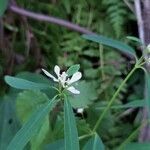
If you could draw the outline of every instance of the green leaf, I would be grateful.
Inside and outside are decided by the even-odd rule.
[[[79,145],[78,134],[77,130],[76,123],[73,111],[70,103],[67,98],[65,98],[64,103],[64,128],[65,144],[65,150],[79,150]]]
[[[22,150],[24,147],[38,131],[39,129],[39,127],[43,122],[47,114],[51,111],[53,107],[56,103],[55,96],[53,99],[48,101],[47,103],[42,106],[37,110],[33,113],[29,120],[27,121],[17,133],[13,139],[10,143],[7,148],[7,150]]]
[[[41,92],[36,90],[37,91],[24,91],[20,93],[19,94],[16,101],[17,111],[17,113],[22,123],[24,123],[29,119],[33,112],[39,108],[39,106],[43,105],[44,103],[48,102],[49,99],[48,98],[45,94]],[[42,143],[46,136],[49,130],[49,115],[47,115],[44,120],[42,125],[40,126],[38,131],[34,137],[32,137],[31,142],[31,144],[32,150],[35,150],[42,149]]]
[[[12,87],[19,89],[28,89],[33,90],[42,89],[46,89],[50,87],[50,85],[49,84],[37,83],[33,82],[23,79],[15,77],[9,76],[5,76],[5,82]]]
[[[50,80],[44,76],[40,74],[28,72],[20,72],[14,77],[20,78],[31,81],[33,82],[46,84],[49,83],[51,84],[51,80]]]
[[[88,140],[88,141],[85,145],[83,149],[84,150],[105,150],[104,146],[101,139],[98,135],[99,134],[95,134],[92,138]]]
[[[0,0],[0,17],[3,15],[6,9],[8,4],[8,0]]]
[[[127,36],[126,38],[137,43],[141,45],[143,45],[141,40],[139,38],[132,36]]]
[[[49,101],[48,97],[43,93],[37,90],[35,91],[30,90],[32,91],[24,91],[18,94],[16,101],[16,107],[18,116],[22,123],[25,123],[29,118],[33,112],[39,108],[39,106],[40,106]]]
[[[96,85],[92,83],[83,81],[79,82],[74,85],[76,88],[77,89],[80,91],[80,94],[76,95],[72,94],[69,95],[69,100],[72,106],[76,108],[84,108],[86,107],[94,101],[97,97]]]
[[[87,78],[94,79],[99,77],[99,71],[100,73],[99,69],[95,69],[91,68],[89,69],[85,69],[84,72],[84,76]]]
[[[130,55],[136,57],[136,55],[135,50],[131,47],[127,45],[122,42],[115,40],[114,40],[110,38],[104,37],[106,36],[96,35],[83,35],[83,39],[84,38],[91,41],[106,45],[107,46],[111,46],[109,47],[115,48],[122,52]]]
[[[126,145],[123,149],[124,150],[149,150],[150,148],[150,143],[146,142],[147,143],[130,143]]]
[[[146,106],[146,104],[145,100],[135,100],[133,101],[132,101],[126,104],[122,105],[117,105],[111,106],[111,109],[120,109],[131,108],[144,107]],[[102,104],[99,105],[101,106],[96,106],[96,109],[103,109],[107,106],[102,106]]]
[[[95,51],[93,49],[89,50],[83,51],[83,55],[85,55],[91,57],[99,57],[99,51]]]
[[[80,65],[78,64],[71,66],[67,71],[68,76],[71,76],[75,73],[80,69]]]
[[[43,148],[45,144],[44,143],[45,138],[46,140],[46,136],[49,132],[49,116],[47,115],[44,120],[43,119],[42,125],[40,125],[37,133],[32,137],[30,142],[31,148],[33,150],[39,150],[43,149]]]
[[[44,150],[65,150],[64,147],[64,139],[62,139],[57,141],[56,141],[53,143],[48,144],[45,148]]]
[[[18,74],[17,73],[16,77],[19,78],[27,80],[33,82],[38,83],[42,84],[40,83],[44,84],[47,84],[51,86],[54,86],[54,83],[50,80],[44,76],[43,75],[29,72],[22,72]],[[46,88],[48,89],[42,89],[42,93],[43,92],[51,99],[57,94],[55,89],[51,88]],[[14,90],[18,90],[16,89],[12,88],[14,89],[10,89],[14,91]]]
[[[63,1],[64,7],[65,7],[68,14],[70,14],[71,10],[70,1],[69,0],[65,0]]]
[[[3,101],[0,100],[0,102],[2,102],[0,106],[0,150],[6,150],[7,147],[9,143],[12,139],[20,127],[19,121],[18,120],[16,116],[15,109],[15,104],[13,100],[12,100],[10,96],[5,96]]]
[[[150,119],[150,73],[146,72],[145,73],[145,98],[146,104],[148,111],[148,116]]]

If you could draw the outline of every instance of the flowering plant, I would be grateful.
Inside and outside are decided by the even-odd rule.
[[[71,86],[73,83],[81,79],[82,75],[80,71],[79,73],[78,71],[73,74],[71,78],[67,77],[70,76],[65,72],[60,73],[60,67],[56,65],[54,68],[54,72],[56,73],[57,77],[57,78],[49,73],[49,72],[44,69],[41,70],[46,74],[46,75],[52,79],[53,79],[54,82],[58,82],[62,88],[66,89],[74,94],[80,94],[80,90],[79,92],[74,86]]]
[[[64,70],[62,73],[60,67],[56,65],[54,68],[55,75],[53,75],[44,69],[42,70],[46,76],[50,78],[56,83],[56,87],[48,83],[48,79],[46,77],[46,82],[41,79],[37,81],[36,78],[34,81],[29,78],[29,80],[24,78],[22,79],[17,77],[5,76],[5,80],[10,86],[27,91],[19,93],[19,98],[18,102],[20,107],[20,113],[22,113],[22,118],[27,118],[22,112],[29,113],[30,111],[30,117],[27,122],[24,123],[21,128],[14,137],[8,146],[7,150],[12,150],[13,147],[16,150],[20,150],[24,148],[29,141],[32,149],[38,149],[41,143],[41,139],[38,134],[41,134],[41,132],[46,136],[49,130],[49,126],[53,127],[57,126],[57,123],[60,124],[60,120],[58,112],[63,111],[63,120],[64,120],[62,129],[64,130],[63,138],[63,147],[67,150],[80,150],[80,141],[88,137],[89,139],[84,146],[83,149],[92,149],[94,146],[94,150],[99,149],[105,150],[104,146],[100,137],[99,128],[107,113],[116,99],[121,90],[128,80],[137,69],[141,69],[145,71],[146,83],[145,101],[148,109],[148,114],[150,117],[150,107],[149,103],[150,95],[149,93],[150,89],[150,74],[143,65],[145,64],[149,64],[149,60],[150,44],[146,47],[144,55],[142,55],[139,59],[136,54],[132,48],[126,45],[122,44],[117,44],[111,40],[104,39],[105,43],[115,48],[121,49],[125,52],[131,54],[135,59],[135,64],[133,68],[119,86],[114,94],[108,102],[108,104],[103,106],[99,106],[93,105],[95,107],[87,108],[93,110],[98,114],[97,109],[100,112],[94,125],[93,124],[93,120],[97,116],[90,115],[90,112],[88,117],[92,118],[91,126],[85,124],[90,120],[85,120],[80,126],[84,127],[85,132],[79,132],[80,138],[78,135],[75,116],[72,108],[78,108],[77,113],[81,115],[84,119],[84,112],[86,107],[90,104],[88,100],[93,100],[97,92],[92,85],[87,83],[89,82],[82,81],[74,88],[73,84],[81,79],[82,75],[79,71],[80,65],[75,65],[71,66],[66,72]],[[123,149],[126,143],[128,143],[138,130],[135,130],[119,147],[118,149]],[[121,108],[133,107],[137,107],[141,106],[141,103],[135,102],[133,106],[133,103],[128,103],[128,105],[121,105]],[[77,96],[72,96],[68,95],[64,92],[66,90]],[[88,35],[90,40],[92,40],[98,37]],[[60,144],[60,141],[56,141],[56,145],[60,145],[60,148],[62,148],[62,143]],[[36,147],[32,141],[38,141]],[[59,93],[52,92],[55,88]],[[52,129],[50,134],[56,133]],[[34,111],[30,110],[34,106],[35,110]],[[50,148],[54,146],[53,144],[50,144]],[[27,108],[28,111],[24,111],[26,106]],[[145,107],[145,103],[143,103],[142,106]],[[116,108],[120,108],[119,104]],[[56,135],[52,135],[52,139]],[[46,128],[45,132],[42,131]],[[22,100],[25,103],[21,103]],[[52,123],[51,120],[55,120]],[[26,105],[28,102],[29,106]],[[47,91],[49,92],[47,95]],[[52,96],[48,95],[52,94]],[[53,111],[53,113],[49,112]],[[44,137],[43,142],[44,144]]]

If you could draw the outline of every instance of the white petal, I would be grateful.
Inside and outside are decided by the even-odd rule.
[[[68,83],[67,81],[68,85],[69,85],[79,80],[79,78],[80,80],[82,76],[81,72],[77,72],[74,74],[73,75],[69,81],[68,79]]]
[[[55,72],[58,78],[60,75],[60,67],[56,65],[54,68],[54,72]]]
[[[68,74],[67,76],[66,72],[64,72],[60,75],[59,79],[63,87],[65,88],[65,85],[66,81]]]
[[[78,113],[82,114],[84,110],[83,108],[79,108],[77,109],[77,113]]]
[[[68,74],[65,72],[64,71],[61,75],[61,79],[64,81],[66,81]]]
[[[66,89],[74,94],[80,94],[80,91],[79,91],[72,86],[70,87],[69,87]]]
[[[58,79],[57,79],[47,71],[44,69],[41,70],[47,75],[47,76],[51,78],[56,82],[58,82]]]

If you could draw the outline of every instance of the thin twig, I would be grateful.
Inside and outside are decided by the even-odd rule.
[[[129,4],[131,3],[127,0],[123,0],[124,2],[135,15],[135,11],[133,6],[131,5],[133,4]]]
[[[144,25],[142,17],[141,4],[140,0],[134,0],[135,7],[135,11],[137,19],[138,26],[139,36],[143,44],[144,42],[145,44],[145,41],[144,36],[145,38],[144,31]]]
[[[17,6],[15,6],[11,4],[10,4],[9,8],[11,11],[20,15],[26,16],[31,18],[34,19],[41,21],[49,22],[55,24],[66,27],[69,29],[71,29],[80,33],[85,34],[94,34],[93,32],[83,27],[81,27],[78,25],[72,23],[68,21],[65,21],[65,20],[54,17],[41,14],[32,12],[24,9]]]

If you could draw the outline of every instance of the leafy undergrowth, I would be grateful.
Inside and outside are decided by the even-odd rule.
[[[0,116],[0,149],[5,150],[6,148],[17,132],[30,118],[35,119],[34,112],[39,110],[45,108],[45,103],[48,104],[49,100],[53,98],[56,93],[54,89],[48,88],[49,84],[53,85],[52,81],[42,75],[41,68],[46,68],[50,71],[57,64],[62,67],[62,72],[74,64],[80,64],[81,71],[83,76],[81,81],[73,85],[80,90],[80,95],[75,95],[67,94],[70,102],[64,105],[70,106],[64,108],[67,111],[63,111],[63,104],[60,102],[56,105],[49,107],[52,111],[43,118],[41,114],[42,123],[34,130],[34,134],[30,138],[30,142],[26,139],[26,149],[36,150],[49,149],[59,149],[64,143],[64,128],[64,117],[69,112],[77,117],[70,122],[76,122],[78,134],[80,141],[80,147],[84,149],[91,149],[90,145],[104,145],[106,149],[110,150],[115,149],[141,124],[141,113],[140,108],[146,105],[143,101],[144,97],[143,91],[144,87],[144,76],[142,71],[137,71],[122,88],[111,108],[109,109],[100,125],[97,129],[97,133],[90,137],[81,139],[83,135],[89,134],[94,127],[99,117],[113,95],[120,85],[127,74],[132,69],[134,61],[125,56],[126,48],[129,48],[129,53],[135,55],[129,47],[121,48],[123,53],[121,53],[115,49],[121,49],[119,44],[114,50],[107,39],[97,43],[85,40],[80,34],[59,26],[45,22],[40,22],[24,17],[24,18],[7,11],[3,18],[3,28],[4,32],[3,39],[3,43],[0,47],[0,72],[1,81]],[[30,2],[23,0],[21,1],[17,0],[17,4],[22,7],[33,11],[62,18],[85,27],[93,31],[98,34],[104,35],[126,42],[125,35],[132,33],[126,27],[127,22],[133,22],[134,18],[132,13],[126,8],[124,3],[118,0],[101,1],[97,0],[86,0],[76,2],[76,0],[54,1],[41,1],[33,0]],[[7,88],[3,79],[5,74],[10,74],[15,76],[14,80],[8,77],[6,80],[13,85],[22,87],[22,89]],[[130,148],[134,149],[141,146],[146,149],[150,144],[140,145],[136,145],[137,143],[132,143],[127,145],[126,149]],[[77,108],[84,108],[83,114],[77,113]],[[138,135],[136,134],[133,139],[133,142],[138,142]],[[25,80],[18,80],[17,84],[13,81],[20,78]],[[104,149],[104,146],[95,148],[99,149]],[[71,105],[75,112],[72,113]],[[69,123],[67,116],[65,121]],[[21,82],[26,82],[26,84],[21,84]],[[104,46],[105,44],[112,47]],[[30,84],[30,89],[27,88]],[[27,132],[27,137],[30,135]]]

